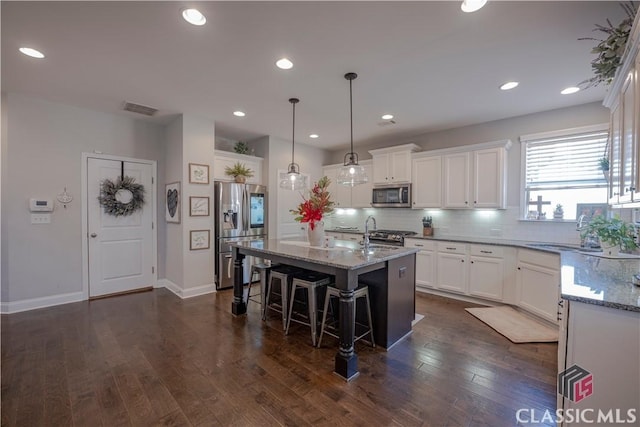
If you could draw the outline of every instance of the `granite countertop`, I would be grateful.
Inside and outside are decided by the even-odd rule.
[[[301,260],[344,269],[351,270],[417,253],[420,248],[410,248],[372,244],[369,251],[365,251],[357,242],[337,240],[334,248],[310,247],[308,242],[299,240],[252,240],[232,243],[232,246],[252,248],[262,253],[283,256],[288,258]]]
[[[632,285],[632,276],[640,272],[640,256],[621,254],[621,258],[614,258],[605,256],[600,252],[583,253],[578,245],[522,241],[505,239],[462,237],[464,236],[431,237],[412,236],[411,238],[440,241],[452,241],[464,243],[509,246],[560,254],[561,269],[561,295],[564,299],[605,306],[618,309],[640,312],[640,286]]]
[[[639,258],[616,259],[593,255],[584,254],[573,251],[561,251],[561,294],[564,299],[593,304],[631,311],[640,312],[640,287],[632,284],[632,276],[640,271],[640,262]]]

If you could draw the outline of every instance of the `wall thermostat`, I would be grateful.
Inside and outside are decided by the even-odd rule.
[[[29,202],[29,208],[31,212],[53,212],[53,203],[52,199],[45,199],[31,198]]]

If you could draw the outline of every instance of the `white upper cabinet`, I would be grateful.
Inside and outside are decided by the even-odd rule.
[[[253,177],[247,179],[246,183],[263,184],[262,173],[262,169],[263,159],[258,157],[216,150],[214,155],[213,174],[214,180],[225,181],[233,181],[234,178],[225,174],[225,167],[232,167],[236,162],[240,162],[245,166],[251,169],[254,173]]]
[[[478,208],[505,208],[506,204],[506,173],[505,150],[502,148],[490,148],[492,149],[479,150],[473,152],[473,207]]]
[[[633,202],[636,207],[640,201],[640,172],[639,168],[640,120],[640,82],[638,82],[640,65],[640,14],[638,14],[632,28],[621,64],[604,100],[604,105],[611,109],[611,118],[609,148],[609,204],[627,204]]]
[[[412,208],[438,208],[442,207],[442,156],[432,156],[412,159]]]
[[[470,165],[469,160],[470,154],[467,152],[445,155],[443,161],[444,208],[466,208],[470,207],[469,202],[469,187]]]
[[[368,151],[372,155],[373,167],[373,184],[411,183],[411,153],[415,151],[419,151],[420,147],[414,144],[403,145]]]

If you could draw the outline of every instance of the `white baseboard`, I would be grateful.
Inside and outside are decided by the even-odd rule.
[[[0,302],[0,313],[5,314],[9,314],[32,310],[70,303],[82,301],[86,299],[82,291],[76,292],[44,297],[8,302]]]
[[[194,297],[210,293],[216,292],[215,285],[214,283],[209,284],[187,289],[183,289],[171,281],[167,279],[161,279],[157,282],[159,287],[164,287],[166,288],[182,299]]]

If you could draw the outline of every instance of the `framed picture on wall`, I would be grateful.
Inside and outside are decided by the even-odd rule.
[[[189,182],[196,184],[209,184],[209,166],[201,164],[189,163]]]
[[[181,182],[173,182],[165,185],[165,195],[166,199],[165,208],[165,219],[167,223],[180,223],[180,200],[181,196],[180,191]]]
[[[209,249],[210,245],[210,230],[190,230],[190,250],[200,250]]]
[[[209,209],[210,205],[209,201],[209,197],[203,196],[190,196],[190,216],[209,216]]]

